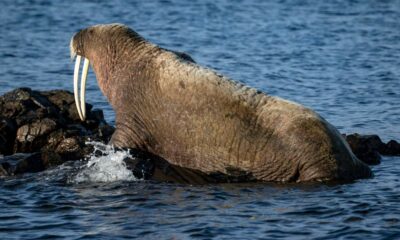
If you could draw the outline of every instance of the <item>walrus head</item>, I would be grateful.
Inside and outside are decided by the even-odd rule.
[[[76,59],[74,71],[74,93],[77,110],[82,121],[84,121],[86,116],[85,101],[85,93],[86,81],[90,63],[92,66],[96,65],[97,79],[101,89],[105,91],[111,83],[108,82],[110,71],[110,67],[115,66],[118,56],[125,53],[123,49],[133,49],[145,41],[141,36],[123,24],[106,24],[102,25],[97,25],[78,31],[72,38],[70,44],[70,49],[71,59]],[[84,61],[81,79],[80,97],[79,99],[78,86],[79,71],[82,57]],[[127,46],[129,44],[129,48],[123,46]]]

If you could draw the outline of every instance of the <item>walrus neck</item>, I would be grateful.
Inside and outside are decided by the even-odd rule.
[[[118,95],[122,92],[126,92],[125,86],[129,85],[128,83],[132,76],[143,70],[149,61],[148,57],[149,53],[156,50],[154,46],[141,39],[134,39],[136,40],[123,43],[116,43],[118,47],[109,47],[102,51],[95,51],[96,56],[93,57],[93,66],[100,89],[107,98],[111,105],[115,106],[118,102],[120,97]]]
[[[113,136],[112,143],[117,146],[128,146],[148,150],[152,149],[155,141],[153,140],[154,120],[151,116],[155,116],[159,111],[160,104],[159,101],[159,86],[160,66],[157,65],[160,54],[164,51],[156,46],[149,43],[145,43],[134,48],[131,48],[119,58],[113,69],[110,72],[110,76],[104,84],[102,89],[109,101],[115,111],[116,119],[115,118],[116,132]],[[128,125],[125,123],[133,123]]]

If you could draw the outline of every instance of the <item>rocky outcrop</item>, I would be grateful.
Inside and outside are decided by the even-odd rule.
[[[91,104],[86,104],[87,112],[87,121],[81,122],[75,106],[73,93],[63,90],[45,91],[41,92],[32,90],[28,88],[20,88],[7,93],[0,97],[0,155],[4,155],[0,160],[0,175],[11,175],[29,172],[34,172],[41,171],[51,166],[58,165],[66,161],[81,159],[92,151],[92,147],[84,143],[89,140],[103,142],[107,142],[115,129],[106,123],[103,114],[101,110],[92,110]]]
[[[373,165],[379,164],[381,161],[381,155],[387,155],[400,156],[400,145],[396,140],[391,140],[387,143],[382,142],[379,136],[375,135],[362,135],[355,133],[348,135],[344,135],[345,138],[352,150],[355,155],[361,160],[368,164]]]

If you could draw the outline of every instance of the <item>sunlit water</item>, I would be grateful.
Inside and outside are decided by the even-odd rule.
[[[268,93],[299,102],[316,110],[342,132],[377,133],[383,140],[400,139],[400,1],[234,1],[161,1],[61,1],[48,1],[2,0],[0,4],[0,94],[17,87],[31,87],[35,89],[72,89],[73,64],[70,60],[68,46],[72,34],[79,29],[97,23],[121,22],[130,26],[146,38],[166,48],[187,52],[199,63]],[[281,238],[321,238],[400,239],[400,208],[399,157],[384,157],[381,165],[373,167],[375,178],[344,185],[330,185],[310,184],[304,185],[258,184],[194,186],[155,183],[134,179],[121,160],[130,153],[103,149],[108,155],[100,157],[89,156],[89,161],[69,163],[42,173],[0,180],[0,239],[24,239],[53,237],[78,238],[114,238],[121,237],[152,239],[218,238],[222,239]],[[90,73],[87,90],[89,102],[105,111],[107,120],[113,124],[113,112],[98,88],[94,74]]]

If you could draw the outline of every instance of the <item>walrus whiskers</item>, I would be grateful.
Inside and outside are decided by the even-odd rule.
[[[78,80],[80,67],[81,63],[81,58],[83,58],[79,55],[77,55],[76,58],[74,73],[74,93],[75,101],[78,113],[81,120],[84,121],[86,117],[85,95],[85,93],[87,76],[89,68],[89,60],[86,58],[84,58],[84,63],[81,78],[80,101],[79,99],[78,88]]]

